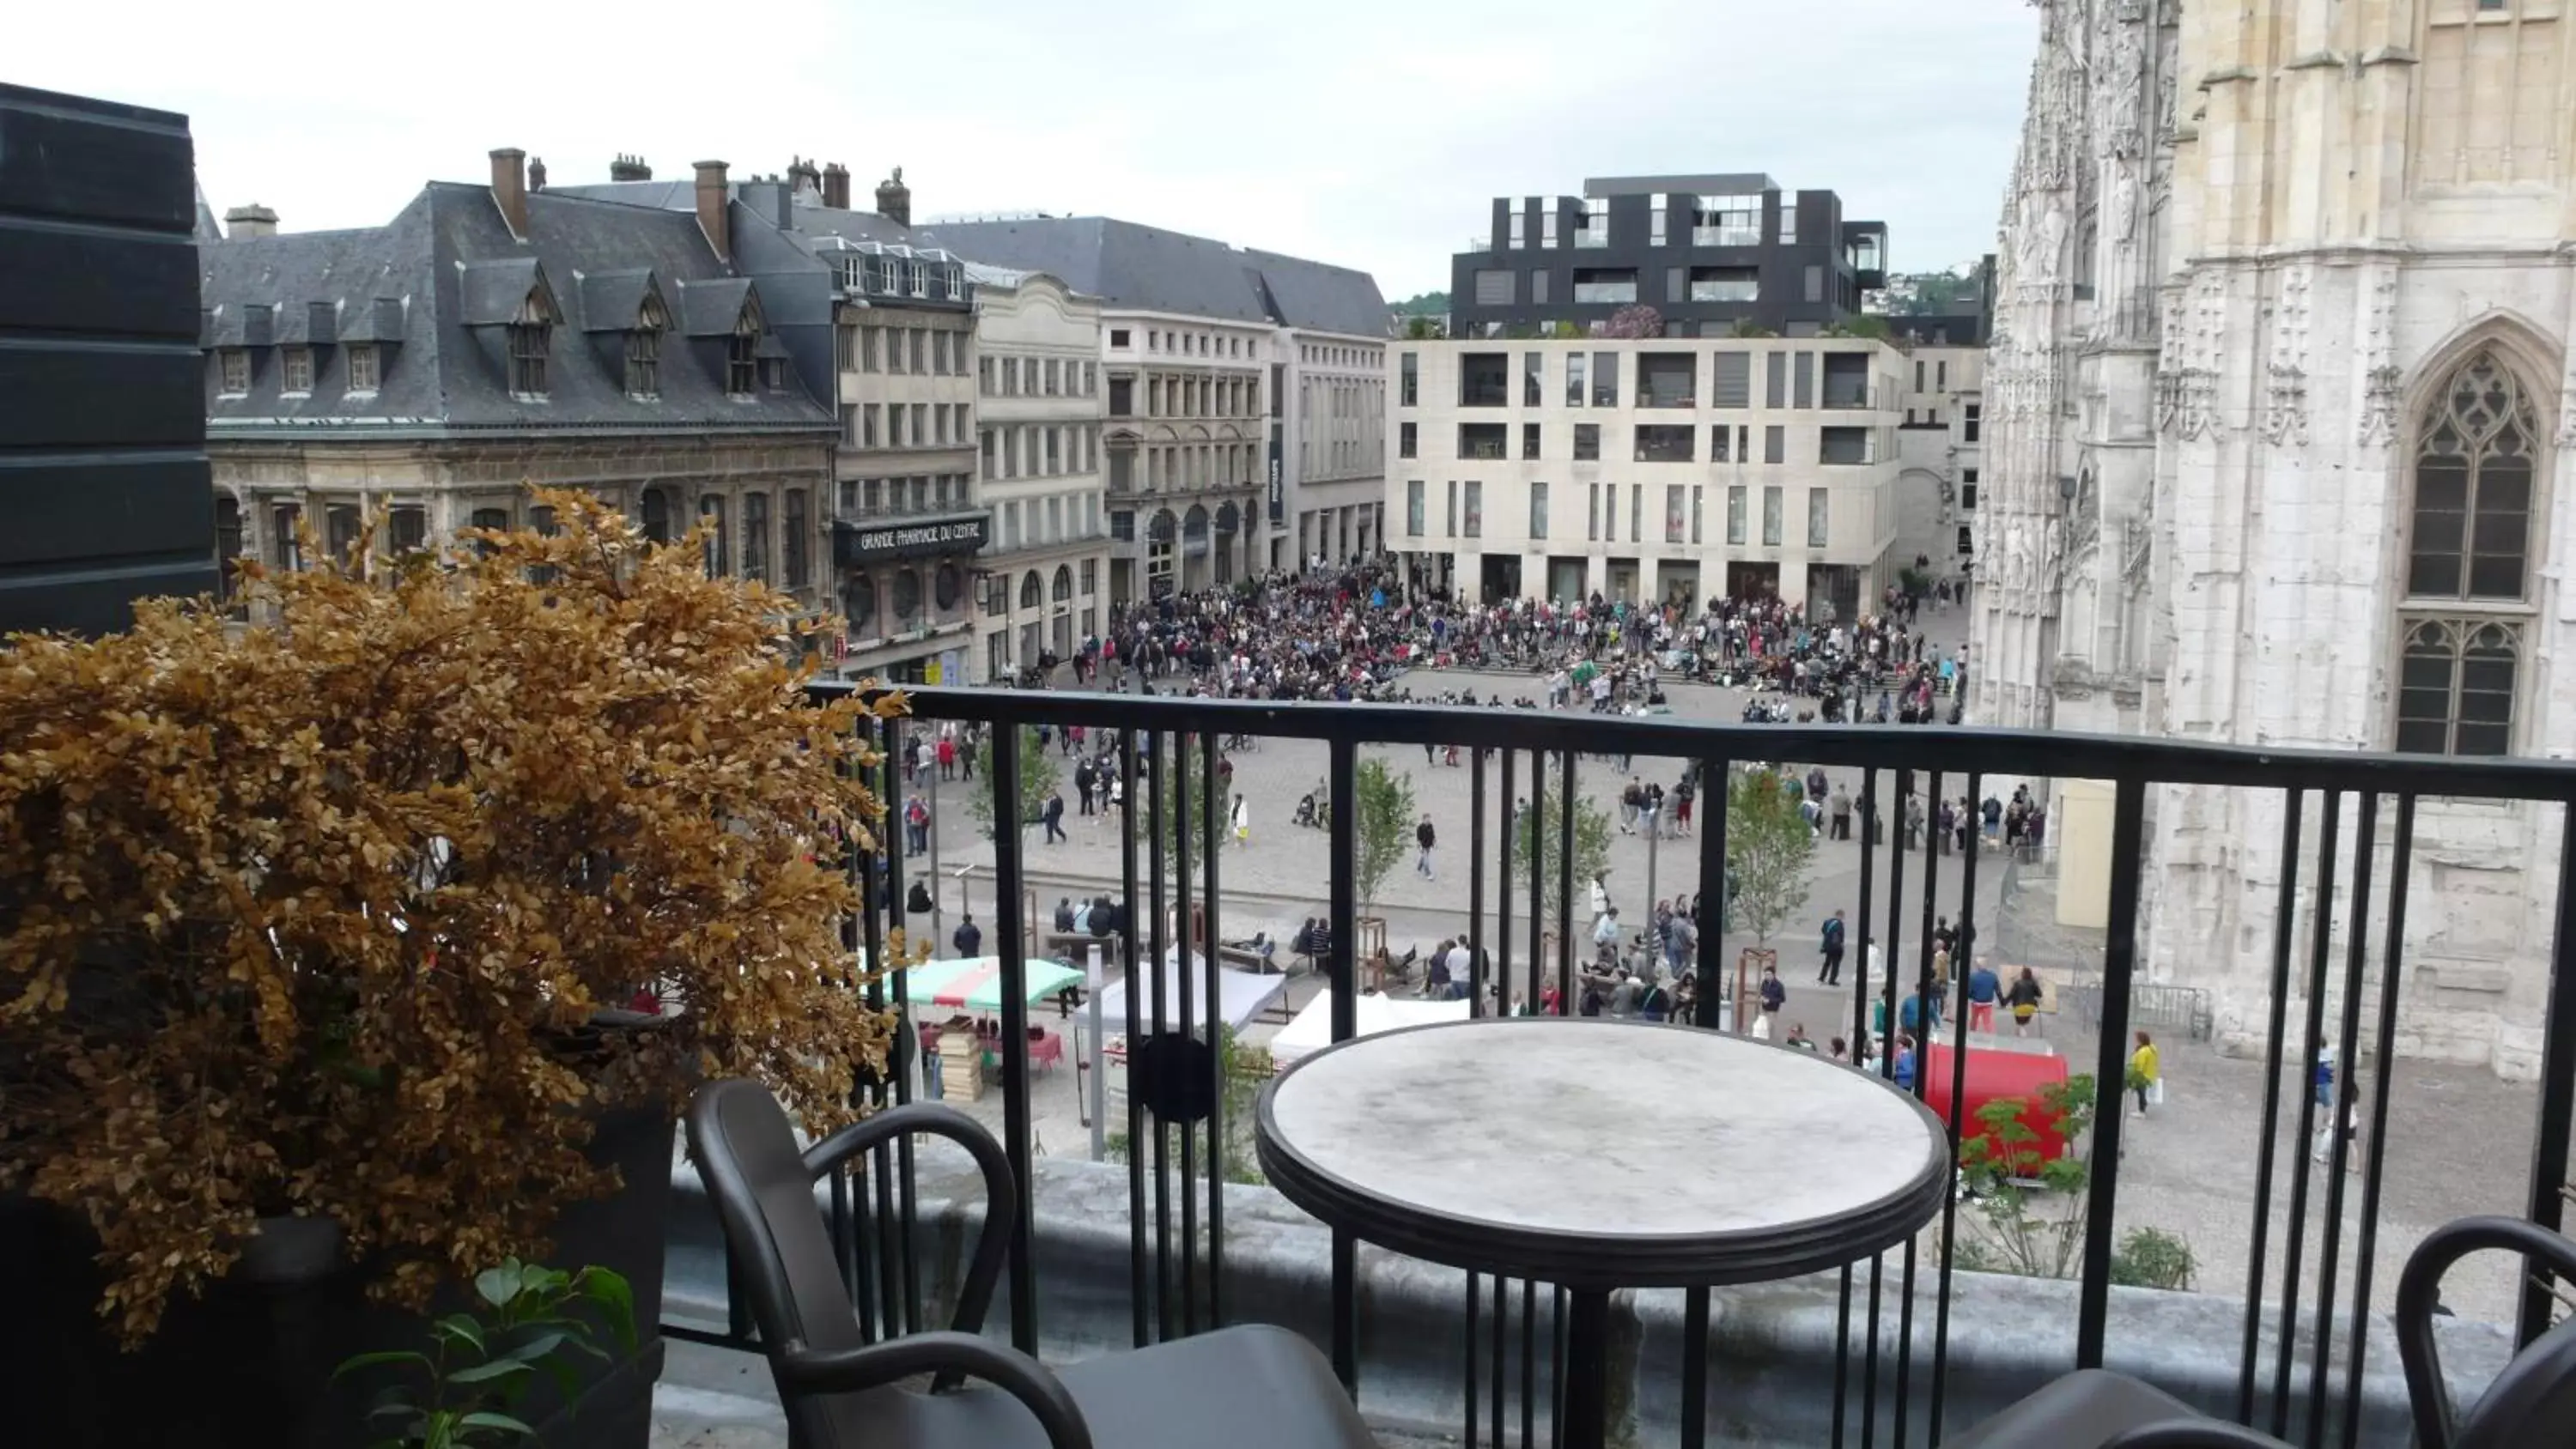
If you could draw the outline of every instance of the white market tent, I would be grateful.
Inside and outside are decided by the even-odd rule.
[[[1264,1011],[1285,991],[1287,977],[1263,975],[1222,967],[1217,971],[1220,1021],[1238,1031]],[[1127,992],[1122,970],[1114,960],[1103,963],[1103,987],[1098,993],[1100,1031],[1109,1036],[1123,1035],[1127,1025]],[[1181,952],[1176,948],[1166,952],[1162,972],[1166,1028],[1181,1030]],[[1207,1018],[1205,957],[1193,951],[1189,955],[1193,1026],[1203,1025]],[[1141,1029],[1151,1032],[1154,983],[1140,968],[1136,1008]]]
[[[1378,994],[1363,994],[1355,1000],[1357,1036],[1364,1036],[1406,1027],[1469,1019],[1471,1003],[1463,999],[1441,1001],[1401,1000]],[[1320,992],[1267,1045],[1275,1065],[1282,1071],[1304,1057],[1332,1044],[1331,1017],[1333,993],[1329,988]]]

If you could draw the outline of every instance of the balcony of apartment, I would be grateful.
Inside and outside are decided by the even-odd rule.
[[[1697,406],[1697,374],[1699,361],[1696,355],[1688,353],[1649,352],[1639,354],[1637,361],[1637,407],[1645,409],[1687,409]]]
[[[1500,423],[1467,423],[1458,425],[1457,449],[1456,456],[1463,460],[1501,460],[1509,457],[1508,444],[1508,425]]]
[[[1872,356],[1862,353],[1827,352],[1823,355],[1820,406],[1828,410],[1865,410],[1871,406]]]
[[[1634,268],[1574,268],[1572,274],[1572,302],[1584,306],[1617,306],[1635,304],[1640,297],[1638,274]]]
[[[1697,427],[1689,425],[1670,425],[1640,424],[1635,429],[1634,462],[1695,462]]]
[[[1819,429],[1819,462],[1828,466],[1859,466],[1877,462],[1877,429],[1853,426],[1829,426]]]
[[[2410,1403],[2390,1312],[2399,1266],[2439,1222],[2471,1211],[2556,1225],[2576,1097],[2576,1008],[2561,992],[2544,1038],[2543,1082],[2513,1086],[2396,1057],[2409,888],[2424,900],[2429,867],[2408,853],[2419,810],[2502,810],[2557,838],[2576,770],[2541,762],[2250,751],[2053,733],[1720,725],[1510,710],[1360,709],[1060,693],[915,691],[909,718],[875,725],[890,758],[953,720],[995,730],[992,778],[1019,781],[1031,763],[1020,728],[1082,726],[1123,747],[1129,800],[1154,792],[1188,827],[1121,852],[1119,818],[1093,817],[1045,852],[1010,831],[926,861],[887,841],[890,877],[943,880],[929,916],[891,909],[856,928],[862,950],[895,925],[944,941],[969,900],[985,921],[1000,1029],[960,1062],[948,1008],[899,975],[870,985],[899,1013],[901,1060],[870,1096],[887,1107],[944,1094],[945,1105],[985,1125],[1022,1191],[1001,1250],[1007,1303],[983,1333],[1052,1366],[1250,1322],[1282,1325],[1323,1350],[1383,1444],[1937,1444],[1972,1430],[2073,1369],[2109,1366],[2177,1397],[2168,1413],[2208,1415],[2316,1447],[2405,1443]],[[1807,1059],[1917,1100],[1930,1123],[1931,1160],[1980,1196],[1933,1192],[1900,1242],[1844,1261],[1784,1251],[1728,1284],[1660,1285],[1588,1299],[1590,1259],[1499,1277],[1446,1265],[1440,1236],[1354,1250],[1340,1212],[1278,1176],[1274,1078],[1398,1025],[1462,1018],[1431,1033],[1619,1034],[1626,1064],[1614,1099],[1605,1080],[1572,1105],[1538,1089],[1556,1080],[1546,1058],[1522,1056],[1508,1079],[1538,1094],[1461,1092],[1454,1078],[1350,1109],[1388,1122],[1454,1124],[1462,1142],[1593,1116],[1596,1131],[1476,1192],[1485,1213],[1569,1212],[1601,1192],[1596,1179],[1662,1175],[1671,1195],[1655,1211],[1714,1189],[1754,1125],[1799,1111],[1653,1084],[1664,1035],[1859,1037],[1873,1016],[1920,1030],[1854,1068]],[[1541,871],[1494,812],[1458,807],[1441,847],[1465,854],[1407,899],[1364,912],[1357,813],[1319,806],[1324,879],[1273,882],[1195,789],[1220,740],[1250,760],[1254,814],[1356,798],[1364,746],[1459,745],[1461,785],[1546,812],[1617,782],[1601,759],[1818,761],[1853,838],[1819,845],[1839,881],[1861,880],[1846,924],[1848,974],[1825,988],[1784,970],[1787,1003],[1763,1014],[1751,882],[1696,946],[1645,968],[1690,1024],[1656,1024],[1635,995],[1590,985],[1608,1003],[1595,1020],[1555,983],[1578,978],[1578,949],[1557,922],[1585,919],[1572,868]],[[2261,800],[2287,863],[2246,928],[2279,941],[2268,983],[2220,1014],[2210,991],[2151,981],[2139,965],[2150,800],[2173,786]],[[989,1216],[985,1171],[944,1142],[828,1177],[814,1192],[863,1341],[947,1327],[970,1243]],[[783,1446],[724,1241],[696,1171],[677,1168],[665,1334],[681,1340],[665,1378],[664,1430],[710,1426]],[[2454,1272],[2430,1329],[2450,1391],[2469,1405],[2516,1351],[2550,1330],[2558,1303],[2507,1258]],[[1635,850],[1609,876],[1614,900],[1730,896],[1715,824]],[[1974,825],[1936,851],[1900,800],[2010,795],[2008,780],[2057,781],[2047,838],[1990,836]],[[2035,965],[2042,997],[2027,1038],[1977,1012],[1993,963],[2008,981]],[[2054,1185],[2009,1187],[1970,1140],[2038,1123],[2023,1164]],[[1028,912],[1048,894],[1134,905],[1107,929],[1068,930]],[[2127,1083],[2138,1032],[2175,1087],[2141,1117]],[[2321,1132],[2310,1069],[2329,1046],[2351,1135]],[[1455,1000],[1405,944],[1463,937]],[[1629,1220],[1570,1218],[1560,1229],[1615,1256]],[[1638,1159],[1670,1118],[1737,1124]],[[2348,939],[2311,904],[2314,891],[2372,922]],[[1935,977],[1935,918],[1945,938],[1987,942]],[[1782,1177],[1780,1192],[1832,1196],[1820,1170]],[[944,1050],[924,1059],[918,1024],[941,1024]],[[2100,1441],[2046,1433],[2013,1444],[2092,1446]],[[2421,1075],[2459,1096],[2390,1090]],[[939,787],[940,809],[990,781]],[[1149,1053],[1185,1064],[1130,1076]]]
[[[1470,352],[1459,355],[1458,405],[1462,407],[1497,408],[1509,406],[1511,398],[1511,368],[1509,354],[1501,352]]]

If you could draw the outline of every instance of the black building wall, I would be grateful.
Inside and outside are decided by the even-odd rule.
[[[128,626],[137,597],[211,592],[217,583],[212,489],[205,452],[192,141],[185,116],[0,84],[0,632],[45,629],[108,633]]]
[[[1608,197],[1611,245],[1579,249],[1571,243],[1585,206],[1582,197],[1498,198],[1491,207],[1490,249],[1453,256],[1451,336],[1469,336],[1494,323],[1516,331],[1560,320],[1583,324],[1606,320],[1624,304],[1577,305],[1572,299],[1576,270],[1634,270],[1639,303],[1653,307],[1676,334],[1687,335],[1713,327],[1720,333],[1744,320],[1784,336],[1794,323],[1829,324],[1858,312],[1858,293],[1842,246],[1842,205],[1834,192],[1765,192],[1756,245],[1696,246],[1691,238],[1699,196],[1669,193],[1664,246],[1652,245],[1650,194],[1621,194]],[[1751,303],[1687,301],[1687,275],[1693,267],[1753,268],[1759,279],[1759,299]],[[1517,276],[1513,303],[1500,306],[1478,305],[1474,274],[1489,269],[1513,270]],[[1785,197],[1796,207],[1796,242],[1779,241],[1779,211]],[[1808,266],[1821,267],[1821,300],[1806,301],[1805,276]],[[1524,214],[1526,247],[1509,248],[1511,215]],[[1544,213],[1557,214],[1557,246],[1541,247]],[[1548,301],[1535,301],[1532,273],[1548,273]],[[1681,269],[1685,284],[1678,299],[1667,286],[1673,268]]]

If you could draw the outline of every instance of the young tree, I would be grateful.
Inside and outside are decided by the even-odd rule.
[[[1814,852],[1814,833],[1776,771],[1759,769],[1737,771],[1728,786],[1727,813],[1728,868],[1734,884],[1733,918],[1755,933],[1757,944],[1766,945],[1774,932],[1804,907],[1809,893],[1809,872]]]
[[[1356,816],[1358,857],[1354,865],[1358,900],[1364,911],[1376,903],[1385,880],[1411,844],[1418,817],[1411,775],[1396,773],[1380,760],[1364,757],[1356,767],[1354,801]]]
[[[1544,922],[1560,929],[1568,918],[1568,906],[1577,914],[1587,910],[1589,883],[1607,869],[1612,829],[1608,812],[1586,798],[1574,801],[1572,901],[1560,900],[1565,815],[1562,797],[1541,786],[1531,807],[1514,823],[1511,839],[1511,855],[1516,887],[1527,881],[1533,854],[1540,863],[1539,903]]]
[[[1040,744],[1037,729],[1023,725],[1019,755],[1020,785],[1020,809],[1017,824],[1024,827],[1042,815],[1047,802],[1061,788],[1062,776],[1054,755]],[[978,740],[975,749],[976,786],[968,791],[968,808],[988,839],[996,836],[993,803],[989,782],[994,778],[992,736],[989,731]]]
[[[1651,339],[1664,337],[1666,330],[1665,323],[1658,310],[1648,304],[1631,304],[1621,308],[1612,315],[1603,329],[1602,336],[1629,339]]]

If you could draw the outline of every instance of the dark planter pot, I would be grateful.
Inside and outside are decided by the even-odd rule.
[[[200,1299],[173,1302],[156,1337],[138,1353],[123,1354],[94,1311],[102,1287],[87,1226],[48,1204],[16,1196],[0,1199],[0,1390],[12,1427],[6,1442],[60,1449],[363,1449],[385,1437],[363,1414],[384,1380],[358,1374],[334,1386],[329,1376],[340,1361],[361,1351],[427,1347],[424,1316],[367,1301],[369,1271],[345,1259],[336,1225],[300,1219],[270,1220],[236,1272]],[[542,1377],[518,1412],[540,1431],[545,1449],[645,1449],[664,1346],[658,1332],[674,1122],[665,1113],[627,1113],[601,1119],[593,1155],[620,1168],[625,1186],[610,1198],[573,1205],[556,1226],[552,1267],[606,1266],[626,1277],[634,1292],[638,1349],[605,1365],[579,1358],[580,1384],[567,1398]],[[464,1308],[470,1289],[442,1293],[432,1315]]]

